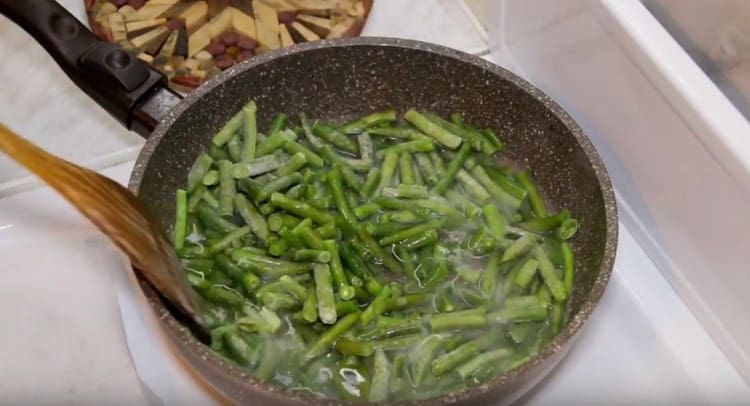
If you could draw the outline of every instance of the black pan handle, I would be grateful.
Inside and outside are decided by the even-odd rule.
[[[0,0],[0,13],[5,15],[35,38],[54,59],[72,81],[109,113],[128,129],[132,129],[146,137],[162,117],[153,117],[141,111],[140,106],[148,104],[150,99],[159,94],[169,93],[179,100],[179,96],[165,88],[166,78],[160,73],[119,46],[99,39],[65,9],[53,0]],[[150,109],[164,115],[164,109]]]

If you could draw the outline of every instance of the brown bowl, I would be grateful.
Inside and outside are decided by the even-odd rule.
[[[266,128],[276,112],[284,112],[293,117],[302,112],[314,117],[341,122],[370,111],[390,107],[402,110],[412,106],[431,110],[444,115],[460,111],[468,122],[496,129],[506,143],[507,154],[514,162],[529,168],[538,181],[551,208],[568,207],[581,224],[573,243],[577,268],[571,301],[569,321],[560,334],[527,363],[493,380],[466,390],[427,400],[397,404],[507,404],[517,399],[542,379],[567,352],[604,292],[611,273],[616,251],[617,219],[615,199],[605,167],[587,136],[563,109],[531,84],[502,68],[477,57],[435,45],[407,40],[376,38],[354,38],[307,43],[271,52],[237,65],[215,77],[192,93],[163,119],[140,153],[129,186],[158,215],[165,230],[169,230],[174,215],[173,198],[176,189],[184,185],[188,168],[200,151],[208,147],[213,133],[252,97],[260,105],[258,120],[260,128]],[[301,392],[287,392],[276,386],[256,380],[249,372],[224,359],[198,340],[175,317],[149,285],[142,283],[143,290],[177,352],[210,385],[233,402],[246,404],[317,405],[346,403],[317,397]]]

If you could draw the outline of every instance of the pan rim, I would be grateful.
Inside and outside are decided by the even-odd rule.
[[[601,157],[584,131],[562,107],[546,94],[524,79],[502,67],[476,56],[443,46],[414,40],[384,37],[349,37],[298,44],[287,48],[278,49],[240,63],[212,78],[190,93],[163,118],[147,141],[139,154],[131,174],[128,187],[133,193],[138,194],[145,170],[150,158],[162,139],[181,115],[208,93],[215,89],[231,77],[288,55],[340,47],[389,47],[404,48],[432,53],[470,64],[496,75],[520,88],[541,104],[570,131],[587,158],[597,180],[604,204],[605,226],[605,241],[599,272],[579,311],[570,319],[562,331],[527,362],[510,371],[482,384],[436,397],[412,401],[388,402],[393,405],[421,405],[425,402],[447,404],[488,394],[494,387],[507,385],[518,381],[547,360],[558,353],[562,357],[593,312],[607,287],[613,270],[618,238],[618,217],[616,201],[611,181]],[[165,321],[161,325],[193,350],[203,347],[199,355],[227,374],[259,389],[302,402],[362,405],[362,402],[343,402],[309,395],[303,392],[291,392],[251,377],[247,371],[230,364],[201,343],[167,311],[150,286],[141,280],[141,286],[152,307]],[[534,381],[534,385],[546,375],[546,372]]]

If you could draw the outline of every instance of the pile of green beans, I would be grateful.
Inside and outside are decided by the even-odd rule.
[[[303,390],[338,399],[375,401],[429,398],[481,383],[523,364],[559,332],[566,321],[568,299],[573,288],[574,260],[570,242],[579,225],[566,208],[552,214],[529,172],[502,163],[503,141],[490,129],[481,129],[464,122],[459,113],[447,118],[411,108],[400,115],[394,110],[378,111],[342,125],[312,120],[301,114],[297,125],[280,113],[261,134],[257,127],[255,102],[250,102],[213,137],[211,148],[199,155],[188,172],[186,188],[177,191],[173,241],[193,287],[205,301],[204,317],[211,327],[211,348],[262,379],[293,390]]]

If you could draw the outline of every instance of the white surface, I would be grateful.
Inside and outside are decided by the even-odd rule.
[[[474,54],[479,54],[487,51],[487,43],[481,32],[477,30],[472,20],[467,13],[460,0],[423,0],[415,1],[393,0],[375,0],[369,19],[363,30],[362,35],[369,36],[388,36],[406,38],[430,42],[454,48]]]
[[[0,285],[0,324],[3,332],[0,350],[0,391],[2,404],[53,404],[86,405],[105,404],[132,405],[144,403],[139,381],[129,358],[116,297],[113,275],[123,269],[121,257],[93,227],[50,189],[45,188],[26,192],[0,200],[0,255],[2,259],[3,281]]]
[[[492,55],[503,64],[529,80],[559,102],[587,132],[605,161],[616,188],[620,192],[621,218],[736,367],[750,382],[750,318],[743,316],[749,307],[750,263],[750,217],[747,203],[750,199],[750,125],[641,4],[635,0],[574,0],[563,2],[504,0],[500,5],[495,24],[490,28]]]
[[[610,286],[575,347],[550,377],[525,398],[523,403],[531,405],[630,404],[711,404],[722,405],[750,403],[750,390],[645,254],[625,227],[620,226],[619,252]],[[212,397],[198,387],[196,382],[170,352],[160,331],[154,328],[156,320],[134,280],[122,272],[117,279],[117,291],[128,343],[136,368],[142,380],[165,405],[182,405],[189,399],[201,400],[192,404],[212,404]],[[124,183],[129,175],[129,166],[123,165],[105,173]]]

